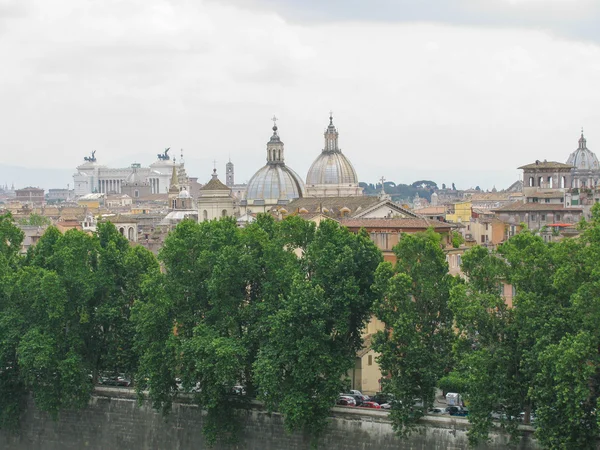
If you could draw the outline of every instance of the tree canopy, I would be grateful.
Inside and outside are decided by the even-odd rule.
[[[442,248],[440,235],[430,231],[411,235],[406,234],[394,248],[397,259],[395,268],[389,263],[382,263],[377,271],[374,289],[379,295],[374,309],[378,318],[385,323],[385,330],[377,332],[372,348],[380,354],[378,361],[383,375],[390,375],[384,384],[384,391],[394,395],[396,402],[390,414],[395,428],[401,434],[408,434],[416,422],[433,405],[437,383],[449,365],[453,339],[452,324],[452,315],[448,305],[449,293],[454,280],[448,273],[448,268]],[[415,402],[420,403],[422,407],[415,407]]]
[[[362,344],[360,333],[369,315],[374,296],[370,288],[382,255],[365,233],[354,235],[333,221],[323,221],[318,229],[312,223],[293,217],[279,223],[267,216],[260,216],[256,222],[243,229],[238,228],[232,219],[199,223],[184,221],[169,235],[159,256],[166,272],[156,275],[148,288],[149,295],[136,306],[133,320],[137,330],[136,341],[141,353],[137,384],[140,394],[147,389],[155,407],[167,412],[172,402],[180,393],[177,382],[179,377],[183,391],[193,391],[196,401],[208,411],[207,425],[203,430],[212,443],[218,438],[235,438],[237,407],[255,392],[269,409],[282,412],[288,430],[304,430],[316,436],[323,430],[326,416],[343,386],[343,375],[353,366],[355,354]],[[233,395],[238,385],[243,386],[247,396]]]
[[[545,449],[594,448],[599,436],[596,408],[599,400],[600,366],[600,336],[597,325],[600,315],[598,267],[600,260],[600,205],[595,205],[592,210],[592,221],[583,224],[583,233],[576,239],[565,239],[557,243],[545,243],[542,238],[527,230],[509,240],[494,251],[479,247],[474,248],[464,255],[462,266],[468,281],[453,288],[450,304],[455,316],[459,339],[454,352],[456,360],[454,375],[463,380],[470,407],[469,419],[474,426],[468,433],[473,444],[486,440],[494,420],[499,420],[517,436],[517,426],[522,414],[526,423],[535,421],[537,438]],[[515,294],[508,303],[506,293],[511,288]]]

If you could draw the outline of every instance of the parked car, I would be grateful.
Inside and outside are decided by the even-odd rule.
[[[100,377],[97,384],[108,386],[130,387],[131,381],[123,376],[122,375],[118,376]]]
[[[530,425],[534,425],[536,421],[536,416],[534,412],[531,412],[530,415]],[[523,422],[525,417],[525,412],[521,412],[519,416],[519,421]]]
[[[354,395],[358,395],[362,396],[364,402],[370,400],[370,397],[362,393],[361,391],[357,390],[350,390],[350,393]]]
[[[363,403],[364,399],[362,394],[342,393],[344,394],[339,394],[345,396],[349,396],[355,399],[356,403],[356,406],[360,406]]]
[[[371,401],[363,401],[363,403],[359,406],[365,408],[377,409],[381,409],[381,407],[378,403]]]
[[[459,406],[450,406],[444,409],[449,415],[453,416],[464,417],[468,415],[468,411],[466,408]]]
[[[237,395],[246,395],[246,391],[244,387],[240,385],[235,385],[237,386],[233,386],[231,393]]]
[[[356,406],[356,402],[354,398],[350,396],[344,395],[340,395],[336,401],[336,405],[345,406]]]
[[[378,393],[374,396],[370,399],[370,400],[375,402],[381,405],[390,403],[394,400],[394,396],[392,394]]]
[[[434,414],[436,415],[445,414],[446,412],[444,408],[435,407],[428,410],[428,414]]]

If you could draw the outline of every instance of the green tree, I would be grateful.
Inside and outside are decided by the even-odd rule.
[[[294,275],[299,267],[297,258],[281,236],[280,225],[265,216],[241,231],[231,219],[198,223],[184,220],[167,238],[159,256],[165,266],[165,274],[156,274],[146,287],[148,295],[135,306],[134,321],[137,333],[137,346],[140,351],[140,365],[137,378],[139,392],[148,387],[153,406],[167,413],[178,394],[177,378],[181,379],[184,391],[194,388],[196,401],[207,410],[207,425],[202,429],[209,441],[215,442],[218,436],[223,439],[234,438],[236,429],[236,408],[246,397],[231,395],[234,385],[244,384],[249,395],[255,391],[252,369],[258,350],[268,334],[268,316],[276,310],[280,297],[288,293]],[[289,237],[300,235],[288,230]]]
[[[465,391],[470,403],[469,419],[473,425],[469,433],[470,442],[474,444],[486,439],[492,424],[491,413],[500,412],[503,424],[516,436],[518,415],[523,411],[527,422],[532,408],[536,410],[537,437],[545,449],[588,448],[596,443],[598,428],[595,415],[600,377],[598,361],[599,336],[597,324],[600,319],[600,291],[595,268],[600,264],[600,226],[595,216],[583,228],[583,234],[577,239],[566,239],[557,244],[547,244],[541,238],[526,230],[500,246],[496,253],[477,246],[464,255],[462,267],[468,281],[452,289],[451,306],[454,312],[459,338],[455,347],[456,373],[466,380]],[[512,285],[516,292],[511,305],[506,303],[501,290],[504,283]],[[594,207],[595,214],[600,212],[600,207]]]
[[[302,271],[296,275],[290,293],[281,297],[281,304],[278,310],[268,318],[270,329],[267,340],[261,348],[254,366],[262,399],[270,410],[279,410],[284,416],[286,429],[305,431],[315,440],[326,426],[326,419],[336,398],[345,388],[344,377],[355,363],[356,353],[362,346],[361,331],[369,317],[375,294],[370,288],[374,280],[374,273],[382,259],[381,254],[364,231],[356,235],[341,227],[334,221],[323,221],[303,251],[300,260]]]
[[[452,376],[465,380],[461,392],[469,401],[469,419],[473,426],[468,432],[471,445],[486,440],[492,424],[492,413],[496,412],[502,417],[511,432],[516,433],[516,421],[510,419],[517,417],[522,410],[527,394],[528,385],[521,372],[521,356],[514,312],[506,303],[502,294],[508,268],[505,259],[483,247],[477,246],[464,253],[462,268],[468,282],[456,285],[451,291],[450,306],[454,315],[457,332],[457,340],[454,348],[455,366]]]
[[[550,449],[595,448],[600,431],[597,416],[600,393],[600,333],[597,325],[600,318],[600,275],[597,268],[600,264],[600,205],[593,205],[591,220],[582,225],[582,235],[577,239],[565,239],[555,246],[555,270],[552,280],[556,295],[544,298],[544,304],[540,301],[538,308],[544,310],[549,300],[556,305],[552,317],[548,319],[538,340],[536,357],[537,367],[531,393],[536,406],[537,423],[537,437],[544,447]],[[549,310],[546,317],[550,316]]]
[[[319,228],[298,218],[277,222],[264,214],[253,224],[241,230],[231,219],[199,223],[184,221],[168,236],[159,257],[164,264],[165,274],[157,274],[144,285],[145,295],[135,304],[133,318],[136,328],[136,346],[141,354],[136,384],[140,395],[147,388],[154,407],[166,413],[181,390],[194,392],[195,401],[208,412],[203,430],[210,443],[220,439],[234,439],[239,426],[236,410],[257,392],[270,408],[283,412],[288,429],[321,430],[326,415],[339,392],[344,372],[353,365],[355,351],[361,346],[360,331],[367,317],[374,295],[370,290],[374,270],[381,260],[381,254],[365,233],[355,235],[327,220]],[[244,385],[247,396],[232,395],[232,389],[239,384]],[[305,361],[294,373],[290,373],[290,364]]]
[[[2,376],[10,375],[14,388],[13,403],[6,409],[14,421],[18,418],[17,398],[19,393],[32,392],[37,406],[56,417],[61,410],[82,407],[87,404],[95,380],[99,371],[133,371],[137,364],[132,350],[133,327],[129,320],[129,312],[133,303],[139,296],[143,279],[149,274],[158,273],[158,265],[153,255],[141,248],[132,249],[111,223],[99,225],[97,234],[91,235],[73,229],[62,235],[55,227],[50,227],[36,246],[30,249],[22,267],[18,266],[3,280],[1,297],[2,319]]]
[[[31,213],[28,217],[20,219],[19,222],[20,225],[33,226],[41,227],[44,226],[50,226],[52,223],[51,219],[45,216],[35,213]]]
[[[454,248],[459,248],[465,241],[465,240],[461,233],[460,233],[456,231],[452,231],[451,237],[451,241]]]
[[[452,315],[448,306],[449,292],[454,280],[448,273],[448,268],[441,245],[441,236],[431,231],[413,235],[404,234],[394,250],[397,257],[396,267],[385,261],[378,269],[374,288],[381,299],[375,306],[376,316],[385,323],[385,330],[376,333],[373,349],[381,354],[378,361],[383,374],[390,374],[384,385],[384,391],[393,394],[398,402],[390,414],[395,430],[402,434],[410,433],[412,427],[434,402],[437,383],[449,365],[453,339],[452,326]],[[415,401],[422,401],[422,408],[415,407]]]
[[[26,391],[17,362],[17,354],[16,349],[26,321],[26,317],[22,315],[11,299],[10,290],[14,283],[16,272],[21,263],[19,256],[19,251],[24,237],[22,231],[15,226],[12,217],[9,213],[0,216],[0,428],[16,429],[20,413],[23,406]]]

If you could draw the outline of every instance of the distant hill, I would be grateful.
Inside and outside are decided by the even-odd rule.
[[[5,165],[0,164],[0,185],[4,186],[6,183],[9,187],[14,183],[15,188],[21,188],[29,186],[39,187],[47,190],[51,188],[66,188],[68,184],[73,189],[73,175],[76,170],[67,168],[63,169],[41,168],[29,168]]]

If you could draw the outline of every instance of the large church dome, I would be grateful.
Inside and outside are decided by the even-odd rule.
[[[328,184],[340,185],[358,184],[358,178],[355,169],[345,155],[340,152],[322,152],[312,164],[308,172],[306,181],[306,185]]]
[[[358,187],[358,176],[353,166],[349,160],[341,151],[338,144],[339,133],[333,124],[333,119],[330,113],[330,122],[324,134],[325,139],[325,143],[321,153],[312,164],[308,172],[306,180],[307,190],[307,194],[312,197],[353,196],[362,195],[362,189]]]
[[[254,200],[261,199],[271,203],[276,203],[280,200],[291,200],[303,196],[304,189],[304,185],[299,176],[293,170],[286,166],[274,165],[265,165],[252,177],[247,186],[247,200]]]
[[[600,169],[600,164],[596,155],[586,147],[586,139],[585,139],[582,132],[581,136],[579,140],[579,145],[578,149],[573,152],[569,157],[566,164],[573,165],[576,171],[596,171]]]
[[[304,184],[298,174],[284,164],[284,145],[277,133],[278,128],[275,124],[273,127],[273,134],[270,140],[267,144],[267,164],[257,171],[250,180],[247,186],[246,193],[246,199],[249,205],[253,204],[275,205],[285,203],[296,198],[303,197],[305,189]]]

